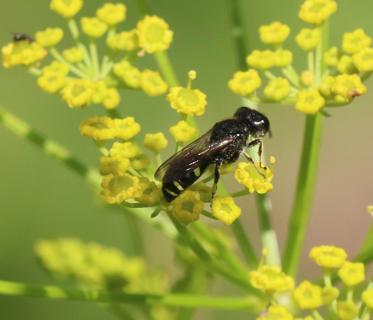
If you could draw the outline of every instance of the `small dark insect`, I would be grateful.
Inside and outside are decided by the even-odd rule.
[[[218,122],[207,132],[199,138],[182,149],[162,164],[157,170],[154,177],[162,182],[162,191],[165,198],[169,202],[173,200],[194,183],[210,165],[215,165],[214,172],[214,183],[212,191],[212,197],[213,199],[220,176],[220,168],[222,164],[227,164],[235,162],[239,157],[243,153],[250,162],[254,161],[244,152],[244,149],[259,145],[258,153],[260,158],[262,151],[262,142],[261,138],[270,130],[270,124],[268,118],[258,111],[245,107],[239,107],[232,118]],[[249,136],[253,139],[248,143]]]
[[[13,40],[14,42],[27,41],[31,43],[35,41],[35,39],[31,36],[27,34],[23,33],[13,33]]]

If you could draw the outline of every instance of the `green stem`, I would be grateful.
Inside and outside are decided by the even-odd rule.
[[[170,217],[179,233],[179,241],[183,244],[190,247],[196,255],[200,258],[203,263],[207,264],[208,267],[214,270],[233,283],[237,285],[243,289],[248,292],[257,292],[250,284],[246,273],[244,274],[239,273],[235,270],[229,269],[224,266],[221,261],[212,257],[199,242],[194,239],[189,233],[188,229],[170,216]]]
[[[244,258],[246,262],[250,268],[256,268],[258,264],[258,260],[253,247],[252,246],[249,240],[243,227],[240,219],[237,220],[232,224],[231,229],[240,248]]]
[[[266,257],[266,264],[271,265],[277,266],[281,266],[281,261],[279,252],[279,248],[276,234],[272,228],[269,215],[270,205],[269,199],[264,195],[258,194],[256,197],[258,212],[259,223],[261,234],[262,247],[268,250],[268,253]]]
[[[316,177],[321,137],[321,132],[323,116],[319,114],[314,115],[306,115],[302,153],[293,208],[288,229],[288,236],[285,248],[284,261],[284,269],[286,273],[295,277],[296,275],[300,257],[310,213]]]
[[[63,57],[58,51],[57,49],[53,48],[51,48],[50,51],[51,55],[58,61],[62,63],[67,65],[72,73],[76,74],[75,75],[84,79],[88,78],[87,74],[86,74],[81,70],[77,67],[66,61]]]
[[[100,74],[100,69],[98,55],[96,43],[92,40],[91,41],[89,45],[91,60],[93,64],[94,72],[94,77],[98,77]]]
[[[161,71],[169,86],[177,86],[179,82],[178,81],[176,75],[170,62],[169,57],[166,51],[161,51],[163,52],[158,52],[154,54],[157,63],[159,68]]]
[[[231,33],[234,43],[235,50],[236,54],[237,64],[241,70],[247,70],[246,56],[249,51],[248,37],[246,33],[246,29],[244,26],[244,21],[241,14],[243,12],[239,3],[240,0],[226,0],[226,4],[228,8],[230,21],[231,25]]]
[[[28,124],[2,108],[0,108],[0,123],[2,124],[13,133],[22,138],[41,148],[44,153],[62,163],[75,173],[82,177],[88,182],[97,190],[100,184],[100,176],[96,169],[87,167],[84,163],[77,159],[64,147],[58,143],[46,137],[42,134],[29,126]]]
[[[72,38],[76,41],[78,41],[79,37],[79,29],[75,20],[73,19],[69,19],[68,21],[68,25]]]
[[[225,310],[244,310],[253,312],[258,310],[258,300],[253,297],[217,297],[201,295],[185,294],[162,294],[140,293],[127,293],[123,291],[117,291],[113,292],[96,289],[70,288],[65,288],[58,286],[32,285],[14,282],[0,280],[0,295],[7,296],[11,296],[43,298],[59,300],[87,301],[98,302],[141,304],[173,307],[194,308],[200,307],[209,308],[215,308]]]

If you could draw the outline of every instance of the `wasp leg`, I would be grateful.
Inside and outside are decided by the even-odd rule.
[[[214,177],[214,182],[212,187],[211,204],[217,190],[217,185],[220,178],[220,171],[221,163],[217,163],[215,164]]]
[[[262,140],[258,139],[256,139],[252,141],[247,145],[247,148],[250,148],[255,146],[259,144],[258,152],[259,162],[260,167],[262,167],[262,161],[261,163],[262,157],[263,148],[263,144]],[[266,169],[265,166],[264,169]],[[252,162],[252,159],[251,160]]]
[[[260,172],[258,168],[255,164],[252,158],[245,152],[243,152],[243,153],[245,157],[249,162],[253,164],[257,172],[264,178],[265,178],[265,175],[261,172]],[[264,169],[266,169],[265,166]]]

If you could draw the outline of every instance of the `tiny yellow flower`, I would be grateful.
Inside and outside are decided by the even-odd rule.
[[[339,59],[339,53],[338,48],[334,46],[327,50],[324,54],[324,58],[325,64],[329,67],[336,67],[338,63]]]
[[[131,167],[136,170],[143,170],[149,166],[150,162],[149,158],[144,154],[139,154],[139,155],[131,159]]]
[[[141,190],[138,196],[134,197],[138,202],[143,203],[147,205],[153,205],[160,202],[161,198],[162,197],[161,192],[155,183],[144,177],[140,177],[140,188]]]
[[[110,175],[108,174],[117,175],[123,175],[126,173],[130,166],[130,160],[126,158],[118,156],[112,156],[108,157],[106,156],[100,158],[100,162],[99,167],[101,176],[102,175]]]
[[[363,263],[355,263],[346,261],[344,264],[338,271],[338,274],[341,279],[346,286],[351,287],[356,285],[364,281],[365,279],[365,268]]]
[[[280,305],[274,305],[272,304],[264,314],[256,318],[258,320],[293,320],[294,318],[293,316],[284,306]]]
[[[114,142],[109,152],[111,157],[119,157],[131,159],[134,158],[140,154],[141,152],[140,148],[135,144],[132,142]]]
[[[109,110],[114,109],[118,106],[121,100],[120,94],[116,88],[107,88],[105,92],[104,99],[103,97],[102,103],[105,108]]]
[[[348,32],[343,35],[342,46],[343,50],[348,54],[352,54],[356,53],[365,48],[368,48],[372,42],[372,40],[365,32],[362,28],[358,28],[360,29],[357,29],[352,32]]]
[[[356,318],[358,314],[359,309],[357,305],[355,305],[353,301],[338,301],[337,304],[337,314],[340,320],[352,320]]]
[[[311,87],[313,84],[315,79],[314,74],[314,73],[308,70],[304,71],[303,71],[300,78],[301,79],[301,83],[306,87]]]
[[[373,288],[367,288],[366,290],[362,292],[362,299],[363,301],[370,310],[373,310]]]
[[[238,182],[246,187],[250,193],[256,192],[260,194],[264,194],[273,189],[272,181],[273,177],[273,173],[271,169],[267,167],[268,168],[259,167],[259,165],[245,162],[240,162],[235,172],[235,178]]]
[[[125,20],[126,16],[126,7],[124,4],[118,3],[117,4],[111,3],[105,3],[103,6],[96,10],[96,16],[106,24],[110,26],[113,26]]]
[[[159,72],[145,69],[142,73],[141,71],[140,80],[140,86],[141,88],[147,95],[152,96],[157,96],[162,95],[167,92],[168,87],[166,82],[164,81],[159,73]]]
[[[227,225],[231,225],[241,214],[241,208],[236,205],[233,198],[231,197],[220,197],[216,196],[213,200],[211,205],[212,209],[212,216],[219,220],[225,224]]]
[[[62,29],[60,28],[47,28],[46,30],[40,31],[35,34],[35,38],[38,44],[39,43],[41,46],[46,47],[52,47],[59,43],[62,39],[64,34]]]
[[[178,112],[187,115],[192,115],[199,116],[204,114],[207,103],[206,99],[206,95],[201,91],[197,89],[186,88],[177,86],[179,87],[172,87],[168,95],[167,94],[167,99],[170,103],[172,108]]]
[[[159,133],[150,134],[150,133],[145,135],[144,139],[144,143],[145,147],[155,152],[158,152],[164,149],[168,146],[168,142],[166,138],[162,132],[157,132]]]
[[[323,305],[322,294],[322,290],[320,286],[315,285],[308,281],[303,281],[294,291],[293,295],[296,302],[301,309],[316,309]]]
[[[76,63],[81,62],[84,58],[84,50],[80,47],[74,47],[67,49],[63,50],[62,54],[65,59],[69,62],[72,63]]]
[[[344,249],[333,246],[321,245],[323,246],[313,247],[309,253],[309,257],[315,261],[317,265],[321,267],[331,269],[338,268],[342,267],[346,260],[347,255]]]
[[[59,90],[63,88],[66,82],[66,76],[69,71],[68,65],[55,61],[49,65],[43,68],[41,75],[37,78],[37,83],[41,89],[49,93],[55,93],[59,91]]]
[[[181,143],[185,143],[191,141],[195,136],[197,132],[196,128],[188,124],[189,123],[181,119],[176,125],[172,126],[169,130],[175,141]]]
[[[372,72],[373,70],[373,48],[365,48],[353,55],[353,62],[357,69],[361,72]]]
[[[238,71],[234,74],[232,79],[227,83],[232,92],[243,97],[247,97],[254,93],[256,89],[260,87],[262,82],[260,77],[257,71],[253,69],[250,69],[246,71]]]
[[[139,178],[126,173],[122,175],[115,175],[110,174],[105,176],[102,181],[102,190],[101,194],[105,200],[107,202],[111,204],[117,203],[118,204],[123,202],[128,199],[132,199],[139,195],[141,191]]]
[[[248,55],[246,60],[249,66],[250,66],[257,69],[268,69],[274,66],[275,65],[275,61],[274,52],[270,50],[266,50],[262,51],[258,50],[254,50],[250,55]]]
[[[318,25],[324,22],[336,11],[337,7],[335,0],[306,0],[302,5],[299,14],[299,18],[304,21],[309,23]]]
[[[357,71],[353,62],[353,60],[351,56],[347,55],[342,55],[339,60],[337,66],[337,70],[342,74],[352,74],[357,72]]]
[[[52,0],[50,4],[50,9],[54,11],[65,18],[71,18],[77,14],[79,12],[83,5],[83,0]]]
[[[138,41],[137,34],[136,30],[133,30],[129,31],[125,31],[111,35],[108,37],[107,42],[108,47],[114,50],[132,51],[138,47]]]
[[[261,26],[259,29],[260,38],[263,43],[277,45],[283,43],[288,37],[290,32],[290,28],[286,25],[279,22],[273,22],[272,24],[266,25]]]
[[[333,88],[335,81],[335,77],[331,76],[326,76],[322,81],[320,85],[319,91],[323,96],[328,98],[333,96],[332,88]]]
[[[190,223],[199,219],[200,214],[203,210],[204,204],[200,198],[199,192],[188,190],[186,190],[174,200],[171,203],[171,208],[173,216],[178,220],[186,224]]]
[[[121,62],[115,64],[113,68],[113,70],[114,74],[120,78],[125,84],[127,86],[130,88],[134,88],[135,89],[140,87],[140,83],[141,77],[142,76],[141,71],[132,65],[127,61],[126,60],[122,60]]]
[[[161,51],[168,49],[171,43],[173,36],[173,32],[170,30],[168,25],[163,19],[156,16],[146,16],[138,22],[137,27],[137,31],[139,43],[139,46],[143,49],[148,53],[153,53]]]
[[[293,57],[292,52],[288,50],[280,49],[279,49],[274,52],[274,66],[276,67],[283,68],[290,65],[292,63]]]
[[[265,96],[269,98],[274,101],[280,101],[286,99],[290,93],[290,89],[291,89],[289,81],[286,78],[278,77],[277,78],[271,79],[266,87],[265,86],[264,92]]]
[[[18,42],[14,42],[10,43],[2,48],[2,54],[3,66],[6,68],[10,68],[19,65],[30,66],[41,60],[45,58],[48,52],[41,46],[36,42],[20,41]]]
[[[93,38],[98,38],[102,36],[107,30],[107,25],[99,19],[95,17],[83,17],[80,22],[81,22],[82,31],[90,37]]]
[[[82,122],[80,126],[80,132],[82,136],[90,137],[97,141],[113,139],[116,137],[116,133],[114,129],[113,119],[105,116],[95,117],[89,118]]]
[[[136,122],[134,118],[132,117],[125,117],[127,118],[119,119],[113,119],[113,128],[114,128],[116,132],[115,134],[117,138],[120,138],[126,140],[132,139],[135,136],[140,132],[141,128],[140,124]]]
[[[363,83],[358,75],[354,74],[352,75],[339,75],[335,77],[334,83],[332,87],[332,92],[342,100],[346,102],[351,101],[354,97],[362,95],[366,93],[367,89]]]
[[[321,29],[319,28],[310,29],[308,28],[303,28],[297,35],[295,39],[299,47],[306,51],[309,51],[314,49],[317,47],[321,40]]]
[[[255,271],[250,272],[249,277],[251,285],[256,288],[268,294],[273,294],[282,292],[291,291],[294,287],[294,280],[289,276],[282,272],[280,268],[273,266],[262,265]]]
[[[295,105],[296,110],[300,111],[307,114],[314,114],[318,112],[325,104],[325,99],[322,97],[317,89],[306,89],[304,90],[300,90],[297,95]]]
[[[68,79],[66,84],[62,91],[62,97],[66,102],[70,108],[81,108],[87,106],[91,101],[93,94],[93,86],[91,81],[84,79]]]
[[[324,305],[328,305],[332,303],[339,295],[339,291],[338,288],[330,286],[327,286],[322,288],[322,297],[323,303]]]

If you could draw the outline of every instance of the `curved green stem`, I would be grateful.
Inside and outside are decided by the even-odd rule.
[[[179,83],[177,79],[176,75],[170,62],[169,57],[166,51],[161,51],[163,52],[158,52],[154,54],[157,63],[163,75],[167,82],[170,86],[177,86]]]
[[[321,137],[321,132],[323,116],[320,114],[306,116],[301,161],[298,176],[298,180],[296,189],[295,198],[288,229],[288,237],[286,242],[284,258],[284,269],[286,273],[295,277],[297,270],[305,236],[307,223],[308,224],[316,177]]]
[[[0,124],[3,124],[5,127],[18,136],[30,142],[36,146],[42,149],[43,152],[49,156],[59,161],[75,173],[87,180],[94,189],[98,190],[101,178],[97,170],[93,168],[89,168],[83,163],[72,155],[69,150],[64,147],[57,142],[46,137],[42,134],[28,125],[28,124],[2,108],[0,108]]]
[[[250,268],[256,268],[258,264],[258,260],[256,255],[254,249],[251,244],[242,225],[241,220],[238,219],[237,221],[232,224],[231,229],[241,250],[241,251],[246,262]]]
[[[226,310],[238,310],[257,311],[260,306],[260,301],[254,297],[217,297],[200,295],[186,294],[163,294],[141,293],[127,293],[123,291],[117,291],[113,292],[97,289],[65,288],[58,286],[32,285],[14,282],[0,280],[0,295],[7,296],[16,296],[42,298],[61,300],[70,300],[98,302],[123,303],[153,305],[174,307],[193,308],[201,307],[210,308],[214,308]]]

